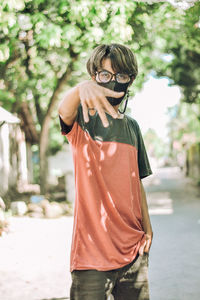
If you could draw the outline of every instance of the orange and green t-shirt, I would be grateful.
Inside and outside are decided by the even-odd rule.
[[[87,269],[106,270],[110,270],[122,267],[128,264],[136,257],[140,245],[144,242],[145,236],[142,226],[141,203],[140,179],[152,174],[140,129],[136,121],[130,117],[126,115],[121,119],[115,119],[108,115],[109,127],[104,128],[98,113],[92,116],[91,115],[88,123],[84,122],[82,111],[82,106],[80,105],[78,111],[77,117],[72,127],[67,126],[60,118],[62,134],[65,134],[72,148],[74,162],[76,195],[75,199],[74,216],[73,236],[72,240],[70,270],[82,270]]]

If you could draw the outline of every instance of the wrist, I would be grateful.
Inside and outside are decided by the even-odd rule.
[[[145,232],[146,235],[152,238],[153,238],[153,231],[152,230],[150,231]]]

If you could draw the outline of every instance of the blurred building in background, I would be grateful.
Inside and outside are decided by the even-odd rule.
[[[69,144],[64,144],[62,150],[62,151],[57,152],[55,155],[49,156],[48,160],[49,172],[48,183],[54,185],[58,184],[58,178],[62,178],[64,179],[64,183],[66,196],[67,201],[72,202],[74,202],[75,198],[75,189],[74,170],[73,161],[71,149]]]
[[[22,186],[26,184],[31,183],[33,178],[32,158],[31,145],[38,140],[36,131],[33,127],[32,119],[25,107],[27,105],[23,105],[19,118],[15,116],[0,106],[0,196],[4,196],[10,188],[16,189],[19,184]]]

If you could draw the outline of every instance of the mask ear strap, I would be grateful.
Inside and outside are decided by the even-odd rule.
[[[122,112],[120,109],[118,111],[122,114],[124,114],[126,110],[128,102],[129,96],[129,89],[127,92],[127,96],[125,102],[124,108]]]

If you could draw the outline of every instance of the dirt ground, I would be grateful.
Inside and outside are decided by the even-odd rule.
[[[33,300],[68,299],[71,280],[69,269],[69,260],[73,217],[64,217],[56,219],[34,219],[27,217],[12,217],[11,220],[10,232],[2,238],[0,238],[0,300]]]
[[[156,171],[154,175],[144,181],[146,188],[154,234],[154,238],[150,255],[149,277],[150,283],[151,300],[200,300],[200,197],[199,190],[193,185],[192,181],[184,178],[177,168],[166,168]],[[12,217],[10,221],[10,232],[0,238],[0,300],[59,300],[69,299],[71,280],[69,269],[69,262],[73,217],[63,217],[56,219],[34,219],[27,217]]]

